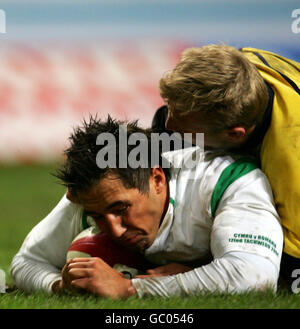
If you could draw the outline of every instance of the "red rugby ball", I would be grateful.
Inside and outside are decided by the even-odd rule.
[[[137,269],[143,271],[150,268],[153,268],[153,265],[148,261],[140,254],[117,244],[106,234],[102,232],[100,233],[94,233],[90,230],[87,230],[87,233],[82,232],[78,237],[74,239],[68,250],[67,259],[78,257],[99,257],[107,263],[112,267],[116,264],[120,264]]]

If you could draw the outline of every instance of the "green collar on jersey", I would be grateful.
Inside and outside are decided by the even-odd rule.
[[[227,188],[235,181],[239,178],[247,174],[253,170],[258,168],[258,165],[254,158],[244,157],[234,162],[224,169],[219,178],[212,194],[211,201],[211,212],[213,219],[215,216],[216,210],[223,195]]]

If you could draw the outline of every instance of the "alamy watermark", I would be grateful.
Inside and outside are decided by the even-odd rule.
[[[293,278],[297,278],[292,282],[291,288],[292,292],[296,294],[300,293],[300,269],[294,269],[291,275]]]
[[[102,169],[107,168],[130,168],[134,169],[139,168],[153,168],[158,165],[164,168],[170,168],[170,162],[160,155],[169,151],[175,149],[182,153],[186,147],[192,146],[192,142],[199,150],[204,150],[204,133],[183,133],[185,134],[174,133],[170,135],[166,133],[151,133],[151,138],[142,133],[133,133],[129,135],[127,132],[127,124],[119,125],[118,142],[112,133],[103,133],[99,134],[96,140],[96,145],[104,146],[98,152],[96,156],[96,162],[98,167]],[[195,168],[199,162],[199,157],[202,152],[195,152],[195,157],[180,157],[172,163],[172,167],[190,169]],[[135,146],[130,148],[130,151],[128,151],[128,146]]]
[[[291,15],[292,18],[295,18],[292,23],[291,28],[292,32],[296,34],[299,33],[300,33],[300,9],[294,9]]]
[[[6,33],[6,14],[4,10],[0,9],[0,33]]]

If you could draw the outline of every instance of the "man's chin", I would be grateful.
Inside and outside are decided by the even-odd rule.
[[[131,245],[130,248],[135,251],[143,255],[145,252],[145,251],[148,247],[148,239],[143,239],[141,240],[136,243]]]

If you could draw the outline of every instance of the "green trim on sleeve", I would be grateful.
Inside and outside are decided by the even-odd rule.
[[[87,213],[86,215],[85,211],[83,211],[82,218],[82,226],[83,230],[87,229],[89,226],[90,228],[90,226],[87,221]]]
[[[227,188],[235,181],[239,178],[247,174],[253,170],[258,168],[257,162],[253,159],[248,157],[244,157],[234,162],[224,169],[219,178],[213,192],[211,199],[211,211],[212,217],[215,217],[215,213],[222,197]]]

